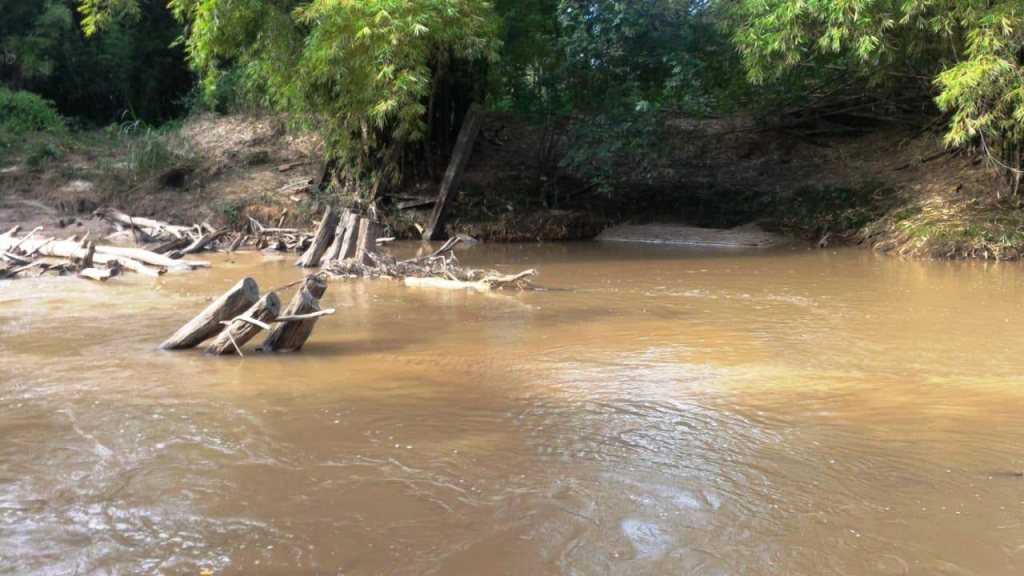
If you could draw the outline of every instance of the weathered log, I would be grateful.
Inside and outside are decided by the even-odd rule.
[[[135,217],[130,216],[112,208],[105,208],[94,211],[94,215],[111,222],[123,224],[134,228],[150,230],[152,235],[158,236],[166,232],[176,238],[188,237],[191,228],[186,226],[178,226],[163,222],[147,218]]]
[[[85,268],[77,272],[79,277],[85,278],[101,282],[105,282],[109,279],[118,275],[120,271],[119,267],[116,266],[105,269]]]
[[[342,248],[346,229],[351,215],[351,211],[346,209],[341,215],[338,223],[335,229],[333,241],[330,247],[324,255],[324,262],[329,262],[337,260]]]
[[[51,239],[36,239],[26,240],[11,236],[0,236],[0,250],[13,251],[16,246],[26,254],[37,254],[41,256],[48,256],[66,258],[76,260],[86,260],[90,255],[89,251],[83,248],[78,241],[70,240],[59,241]]]
[[[104,264],[108,266],[115,265],[127,270],[151,277],[158,277],[166,273],[167,269],[164,267],[153,268],[135,260],[128,258],[100,254],[93,257],[95,263]]]
[[[252,339],[261,329],[260,325],[243,320],[243,318],[256,320],[263,323],[270,323],[274,321],[280,312],[281,304],[279,297],[275,292],[269,292],[239,317],[232,320],[227,326],[214,340],[206,350],[208,355],[222,355],[237,352],[241,355],[240,348]]]
[[[246,237],[243,233],[238,233],[227,248],[227,253],[232,253],[238,250],[238,249],[244,241]]]
[[[211,266],[210,262],[189,260],[176,260],[164,255],[160,255],[144,249],[123,247],[105,246],[99,246],[96,250],[96,254],[104,254],[112,256],[118,256],[130,258],[149,265],[174,269],[179,269],[186,268],[190,269],[201,268],[207,268]]]
[[[344,234],[339,252],[334,260],[344,260],[354,258],[356,254],[358,245],[358,237],[362,224],[362,217],[352,212],[349,217]]]
[[[502,288],[509,285],[518,285],[522,287],[519,283],[527,278],[536,274],[536,270],[530,269],[514,275],[494,275],[488,276],[478,281],[462,281],[448,278],[430,277],[407,277],[403,280],[406,286],[417,287],[426,287],[442,289],[469,289],[484,292]]]
[[[363,218],[360,224],[358,243],[359,248],[357,252],[356,256],[364,265],[371,266],[375,264],[372,254],[376,252],[376,240],[380,234],[381,228],[380,223],[369,218]]]
[[[171,350],[193,348],[209,338],[219,333],[224,327],[220,322],[234,319],[259,300],[259,291],[257,283],[252,278],[246,277],[235,285],[229,290],[176,332],[168,339],[160,345],[160,349]]]
[[[188,246],[180,251],[182,255],[192,254],[206,249],[212,243],[227,235],[231,231],[227,229],[224,229],[207,233],[194,241]]]
[[[339,217],[329,206],[325,211],[311,244],[304,254],[296,261],[296,266],[307,268],[319,266],[321,260],[324,254],[332,244],[336,229],[340,221]]]
[[[260,351],[299,351],[310,336],[319,317],[313,317],[306,319],[286,322],[278,324],[270,333],[259,348]],[[310,314],[320,311],[319,302],[327,288],[327,282],[321,277],[315,275],[308,277],[293,298],[281,316],[287,317]]]
[[[170,240],[152,249],[151,252],[158,254],[166,254],[174,259],[172,255],[176,253],[180,259],[181,254],[181,250],[187,247],[192,243],[189,237],[181,237]]]
[[[475,106],[468,111],[463,123],[447,170],[442,183],[440,191],[429,221],[422,235],[424,240],[440,240],[444,235],[444,219],[455,196],[463,174],[470,158],[474,143],[483,123],[484,113]]]

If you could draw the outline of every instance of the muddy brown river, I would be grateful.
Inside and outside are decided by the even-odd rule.
[[[207,359],[201,352],[164,353],[154,347],[212,298],[247,274],[269,289],[298,279],[290,259],[213,255],[214,269],[153,279],[127,276],[101,286],[69,277],[0,282],[0,574],[11,574],[678,575],[846,574],[1009,575],[1024,571],[1024,265],[905,261],[854,249],[730,251],[583,243],[544,246],[483,246],[459,253],[464,265],[540,269],[539,284],[559,289],[502,296],[408,288],[384,281],[332,282],[324,301],[339,314],[323,319],[302,354]]]

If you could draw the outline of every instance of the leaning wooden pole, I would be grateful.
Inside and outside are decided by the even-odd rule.
[[[424,240],[439,240],[444,238],[444,219],[455,197],[463,174],[470,158],[475,141],[483,124],[484,114],[482,110],[475,105],[468,111],[464,120],[447,170],[441,185],[440,191],[429,221],[422,235]]]
[[[296,261],[296,266],[304,267],[306,268],[319,266],[323,256],[330,246],[334,237],[335,230],[339,222],[339,217],[329,206],[325,211],[311,244],[305,253]]]
[[[222,331],[224,327],[221,322],[231,320],[238,316],[259,300],[259,291],[257,283],[252,278],[246,277],[235,285],[160,345],[160,349],[171,350],[193,348]]]
[[[277,325],[270,333],[259,348],[260,351],[299,351],[311,334],[318,318],[314,317],[306,319],[284,322]],[[327,288],[327,282],[320,276],[314,275],[308,277],[291,301],[281,317],[304,315],[320,311],[319,302]]]
[[[226,328],[214,340],[205,351],[210,355],[221,355],[237,353],[241,354],[240,348],[247,343],[264,328],[257,323],[270,324],[278,317],[281,307],[280,299],[275,292],[269,292],[240,316],[232,319]],[[257,322],[249,322],[253,319]]]

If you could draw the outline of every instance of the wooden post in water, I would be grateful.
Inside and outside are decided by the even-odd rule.
[[[278,316],[281,306],[280,300],[276,292],[269,292],[239,317],[234,318],[231,322],[216,338],[205,351],[210,355],[222,355],[240,352],[240,348],[252,339],[262,328],[258,325],[244,320],[241,318],[250,318],[266,324],[273,322]]]
[[[330,246],[334,235],[335,230],[339,222],[339,217],[329,206],[325,211],[311,244],[305,253],[299,259],[296,263],[296,266],[305,267],[314,267],[319,266],[321,259]]]
[[[337,260],[344,260],[354,258],[356,253],[359,231],[361,227],[362,218],[358,214],[352,213],[349,218],[342,241]]]
[[[324,262],[327,263],[337,260],[341,251],[348,222],[351,215],[351,211],[346,209],[342,214],[336,227],[334,233],[334,239],[324,258]]]
[[[365,266],[372,266],[376,263],[371,254],[376,252],[376,241],[380,234],[381,227],[378,221],[367,218],[363,218],[361,222],[358,241],[358,247],[356,256]]]
[[[192,348],[222,331],[225,327],[220,322],[234,319],[259,300],[259,291],[257,283],[251,277],[246,277],[235,285],[159,346],[163,350],[172,350]]]
[[[423,232],[423,240],[439,240],[444,238],[444,219],[457,192],[461,179],[469,160],[476,139],[484,120],[484,112],[475,104],[468,112],[464,120],[448,167],[441,185],[440,191],[429,221]]]
[[[299,351],[311,334],[318,318],[280,322],[270,333],[259,348],[260,351]],[[319,302],[327,288],[327,282],[321,277],[314,275],[308,277],[303,285],[295,295],[281,317],[304,315],[320,311]]]

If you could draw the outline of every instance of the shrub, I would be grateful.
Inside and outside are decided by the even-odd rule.
[[[63,132],[66,128],[64,118],[57,112],[53,103],[33,93],[24,91],[14,91],[4,88],[0,88],[0,130],[9,133],[21,134],[29,132]]]

